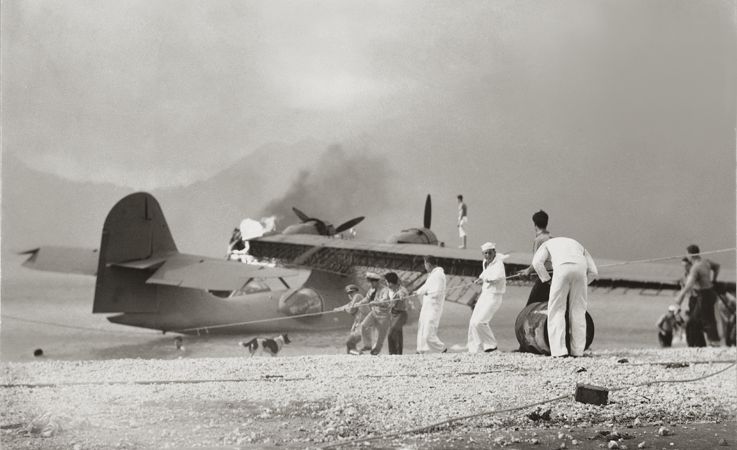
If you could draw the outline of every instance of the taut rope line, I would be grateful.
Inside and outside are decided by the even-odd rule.
[[[201,331],[207,333],[209,329],[223,328],[284,320],[318,316],[336,313],[346,311],[343,309],[335,309],[333,310],[271,318],[240,322],[201,327],[194,327],[167,331],[174,332],[188,332],[195,331],[199,333]],[[617,266],[646,263],[667,260],[678,259],[688,255],[676,255],[674,256],[662,257],[613,263],[597,266],[598,269]],[[411,295],[381,302],[376,302],[366,303],[358,306],[369,306],[395,302],[401,300],[417,297],[416,293]],[[737,250],[737,248],[727,248],[723,249],[715,250],[700,253],[697,255],[703,255],[721,253]],[[473,281],[460,283],[456,286],[446,289],[446,292],[461,288],[465,288],[477,281]],[[523,276],[521,273],[505,276],[505,281]],[[428,294],[433,294],[437,292],[428,292]]]

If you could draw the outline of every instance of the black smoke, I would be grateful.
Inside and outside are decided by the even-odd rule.
[[[296,207],[309,216],[331,223],[336,227],[346,221],[359,216],[366,216],[366,220],[356,227],[362,236],[372,235],[363,231],[376,217],[386,214],[394,205],[387,181],[394,175],[388,159],[383,156],[372,155],[367,151],[348,151],[338,144],[333,144],[326,149],[315,162],[312,168],[300,171],[284,196],[269,203],[262,211],[262,216],[277,216],[277,231],[300,221],[291,208]]]

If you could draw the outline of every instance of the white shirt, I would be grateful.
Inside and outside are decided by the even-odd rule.
[[[427,300],[435,304],[441,304],[445,299],[446,277],[442,267],[437,266],[429,273],[425,282],[417,291],[418,294],[424,296],[423,305]]]
[[[586,267],[587,275],[591,278],[598,275],[598,271],[594,262],[587,250],[578,242],[570,238],[560,237],[556,237],[548,240],[542,244],[533,257],[532,265],[537,273],[541,281],[545,282],[551,279],[545,267],[545,261],[551,260],[553,269],[564,264],[573,263],[581,264]]]
[[[505,268],[503,262],[508,256],[497,253],[495,257],[488,266],[486,260],[482,261],[483,272],[480,274],[479,279],[483,280],[482,292],[501,294],[505,293],[506,289],[506,277]]]

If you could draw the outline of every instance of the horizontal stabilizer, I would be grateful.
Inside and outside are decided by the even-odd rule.
[[[296,276],[298,272],[288,269],[246,264],[240,262],[206,258],[194,255],[176,254],[167,258],[165,263],[145,282],[149,284],[153,284],[210,290],[238,290],[248,281],[253,278],[271,278]]]
[[[117,267],[135,269],[139,270],[143,270],[155,268],[162,265],[168,259],[165,257],[154,257],[141,260],[137,260],[125,262],[117,263],[110,263],[106,265],[109,267]]]
[[[22,265],[29,268],[37,270],[71,274],[96,275],[99,256],[99,252],[95,249],[88,249],[75,247],[53,246],[45,246],[21,252],[18,254],[25,255],[31,255]]]

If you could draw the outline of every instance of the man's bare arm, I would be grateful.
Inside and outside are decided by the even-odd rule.
[[[710,267],[712,271],[712,283],[716,283],[717,282],[717,278],[720,270],[720,264],[717,263],[712,261],[709,261]]]

